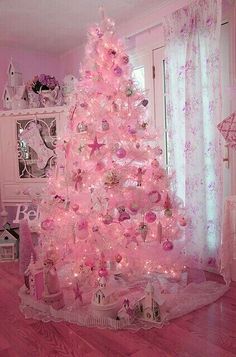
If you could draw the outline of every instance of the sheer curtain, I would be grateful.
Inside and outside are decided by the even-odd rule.
[[[216,127],[221,118],[220,68],[219,57],[219,44],[221,20],[221,0],[198,0],[175,12],[165,19],[164,27],[166,42],[167,117],[169,137],[169,160],[171,168],[175,171],[175,187],[178,195],[184,200],[186,208],[186,215],[190,218],[190,223],[186,232],[189,243],[187,249],[197,266],[219,268],[219,257],[222,205],[222,162],[220,138]]]

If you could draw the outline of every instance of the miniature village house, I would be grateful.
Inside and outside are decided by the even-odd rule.
[[[107,288],[107,283],[105,278],[103,276],[99,281],[99,286],[97,290],[95,292],[93,298],[93,302],[98,305],[105,305],[114,302],[115,294],[115,290],[108,287]]]
[[[14,260],[18,258],[19,246],[19,236],[15,230],[11,228],[10,224],[8,223],[7,223],[3,226],[3,230],[0,231],[0,261],[13,260]]]
[[[18,65],[15,62],[14,64],[12,58],[9,64],[7,72],[8,78],[8,82],[9,86],[13,87],[17,87],[22,85],[23,83],[23,79],[22,74],[19,69]]]
[[[135,305],[135,311],[139,312],[139,316],[140,318],[146,320],[144,321],[160,322],[161,320],[160,307],[164,302],[164,297],[157,293],[154,289],[153,285],[149,282],[146,287],[145,290],[145,296],[140,299],[139,299]]]
[[[12,87],[8,85],[6,85],[3,91],[2,99],[3,107],[3,108],[8,110],[11,109],[12,109],[12,100],[15,94],[15,89]]]

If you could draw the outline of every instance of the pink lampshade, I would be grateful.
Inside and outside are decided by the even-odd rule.
[[[223,136],[229,147],[236,149],[236,112],[235,112],[230,115],[231,116],[226,117],[223,121],[218,124],[217,127]]]

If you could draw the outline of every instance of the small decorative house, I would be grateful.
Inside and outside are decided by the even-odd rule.
[[[161,294],[160,286],[155,286],[155,290],[153,285],[149,282],[145,289],[145,295],[140,298],[138,294],[129,297],[129,299],[125,299],[123,303],[123,307],[119,311],[117,316],[118,320],[123,319],[127,321],[127,323],[132,323],[135,319],[139,319],[151,322],[161,322],[161,318],[160,307],[165,301],[165,294]]]
[[[15,94],[15,90],[14,88],[9,86],[10,85],[6,85],[3,91],[2,99],[3,107],[3,108],[8,110],[11,109],[12,109],[12,100]]]
[[[93,295],[92,302],[93,311],[97,317],[108,317],[115,318],[116,315],[118,310],[119,302],[117,293],[116,289],[112,288],[111,286],[107,286],[107,282],[105,278],[101,277],[99,281],[99,285]]]
[[[34,299],[38,300],[42,298],[44,290],[44,274],[42,264],[39,263],[41,262],[34,262],[33,255],[31,255],[31,259],[28,267],[25,272],[25,276],[29,277],[28,278],[29,289],[29,293]]]
[[[25,85],[21,85],[15,88],[15,94],[12,98],[12,109],[24,109],[28,108],[29,102],[28,94],[27,89]]]
[[[145,294],[142,298],[138,300],[134,307],[134,309],[138,314],[140,319],[142,319],[146,321],[155,322],[160,322],[161,320],[160,307],[164,302],[165,300],[165,296],[160,292],[155,290],[153,285],[149,282],[146,287],[145,290]]]
[[[13,260],[17,259],[18,258],[19,246],[19,236],[15,230],[11,228],[10,224],[6,223],[3,227],[4,229],[0,231],[0,261]]]
[[[19,69],[19,68],[15,62],[13,65],[13,60],[11,59],[10,63],[9,63],[7,72],[8,78],[9,86],[13,87],[17,87],[22,85],[23,83],[23,79],[22,74]]]

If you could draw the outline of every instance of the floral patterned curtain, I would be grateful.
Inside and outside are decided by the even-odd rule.
[[[165,19],[164,27],[166,42],[167,117],[169,136],[169,162],[171,167],[175,172],[175,184],[177,193],[184,201],[187,209],[186,213],[191,221],[186,233],[189,239],[188,252],[198,266],[218,268],[219,264],[219,256],[222,206],[222,162],[220,138],[216,127],[221,118],[221,103],[219,49],[219,43],[221,20],[221,0],[198,0],[193,3],[173,13]]]

